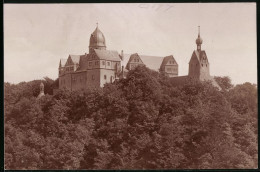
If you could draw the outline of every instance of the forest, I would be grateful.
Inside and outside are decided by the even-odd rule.
[[[130,71],[126,78],[106,85],[102,88],[76,91],[59,90],[54,93],[53,89],[58,88],[58,81],[46,77],[43,82],[45,86],[45,96],[37,99],[40,90],[39,86],[42,81],[38,80],[16,84],[4,83],[4,127],[5,169],[149,169],[234,169],[239,168],[254,169],[258,167],[258,118],[257,85],[248,83],[233,85],[229,77],[214,77],[222,89],[218,89],[209,82],[200,82],[193,80],[181,86],[174,86],[170,79],[162,74],[151,70],[145,67],[138,67],[134,70]]]

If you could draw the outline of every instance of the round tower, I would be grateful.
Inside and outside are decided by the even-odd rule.
[[[99,49],[106,50],[106,47],[105,38],[103,34],[99,29],[98,27],[98,23],[97,22],[97,26],[95,30],[91,35],[90,37],[89,48],[89,52],[90,54],[93,50],[94,49]]]

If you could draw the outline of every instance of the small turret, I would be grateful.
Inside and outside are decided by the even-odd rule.
[[[37,98],[40,98],[45,95],[44,92],[44,86],[43,82],[41,82],[40,87],[40,92]]]

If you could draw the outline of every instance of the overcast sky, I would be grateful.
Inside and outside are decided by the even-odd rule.
[[[22,81],[30,81],[36,79],[41,79],[46,76],[55,79],[58,77],[58,67],[60,58],[67,58],[69,54],[83,54],[88,52],[90,34],[95,30],[97,21],[106,39],[107,49],[121,51],[122,49],[126,53],[137,53],[141,55],[145,55],[162,56],[173,55],[179,65],[179,75],[188,75],[188,64],[193,51],[196,47],[195,41],[198,34],[198,25],[200,25],[203,42],[202,47],[206,52],[210,63],[210,74],[213,76],[229,76],[234,84],[238,84],[246,82],[257,83],[256,24],[256,3],[209,3],[205,4],[201,3],[187,4],[133,4],[125,3],[123,4],[4,4],[4,82],[18,83]]]

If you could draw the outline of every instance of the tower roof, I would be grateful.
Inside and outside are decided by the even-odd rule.
[[[89,47],[97,48],[98,47],[106,47],[105,38],[102,32],[99,30],[98,25],[97,26],[94,32],[91,34],[90,39]]]
[[[203,41],[201,37],[200,36],[200,26],[198,26],[198,30],[199,28],[198,33],[198,38],[196,40],[196,44],[198,45],[203,43]]]

